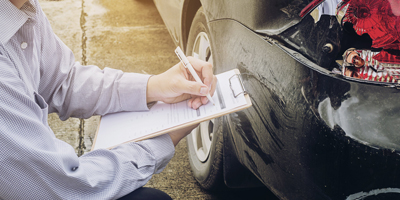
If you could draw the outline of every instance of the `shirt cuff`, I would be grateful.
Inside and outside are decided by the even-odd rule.
[[[156,163],[155,165],[155,169],[154,173],[159,173],[163,171],[163,170],[172,158],[174,156],[175,150],[171,137],[167,134],[163,135],[149,139],[138,142],[138,143],[146,146],[149,147],[155,158]]]
[[[145,111],[149,110],[147,103],[147,86],[148,80],[151,75],[140,74],[136,73],[125,73],[118,82],[118,92],[122,111]]]

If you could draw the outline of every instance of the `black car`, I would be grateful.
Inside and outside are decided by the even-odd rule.
[[[216,74],[235,68],[240,70],[244,85],[254,105],[248,109],[203,123],[187,137],[190,162],[194,176],[204,189],[218,190],[223,187],[238,188],[265,185],[280,199],[400,199],[400,88],[400,65],[397,45],[400,37],[394,31],[378,36],[373,31],[382,26],[400,30],[399,7],[395,7],[397,0],[329,0],[221,0],[153,0],[173,39],[187,54],[213,63]],[[386,12],[390,18],[381,15],[378,21],[372,16]],[[380,44],[378,39],[390,37]],[[381,55],[386,49],[390,56]],[[361,65],[356,64],[357,58],[362,61]]]

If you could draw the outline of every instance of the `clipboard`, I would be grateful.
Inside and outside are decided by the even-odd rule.
[[[204,105],[197,110],[189,108],[181,108],[183,103],[187,107],[187,103],[183,102],[175,104],[168,104],[160,103],[160,107],[167,105],[171,107],[168,111],[153,109],[157,111],[151,110],[157,105],[154,105],[149,111],[141,112],[126,112],[116,113],[104,116],[100,120],[91,150],[94,150],[102,148],[111,149],[121,144],[132,142],[136,142],[159,136],[163,134],[206,121],[232,113],[251,107],[252,105],[249,95],[244,87],[241,75],[238,69],[234,69],[217,75],[218,81],[216,90],[213,97],[214,101],[217,100],[217,108],[211,107],[213,105]],[[146,123],[154,124],[154,116],[163,115],[168,116],[173,114],[167,112],[175,112],[174,107],[179,104],[181,107],[177,107],[177,110],[182,109],[190,109],[189,113],[196,113],[198,114],[193,119],[189,119],[182,123],[178,122],[174,122],[170,124],[166,123],[165,127],[152,130],[144,130],[143,134],[135,135],[128,139],[129,132],[128,130],[134,130],[142,128],[146,128]],[[140,115],[140,120],[145,122],[140,124],[143,127],[129,127],[129,121],[134,121],[134,119],[128,119],[135,115]],[[198,111],[203,108],[206,113],[208,107],[210,114],[204,114],[204,116],[199,115],[198,113],[203,111]],[[226,102],[231,102],[239,101],[238,106],[224,105],[227,104]],[[116,129],[121,129],[121,132],[127,132],[125,133],[110,133]],[[220,77],[224,76],[223,83],[220,84]],[[230,96],[226,96],[228,91]],[[229,88],[229,90],[221,90]],[[221,89],[221,84],[224,87]],[[223,99],[227,97],[229,99]],[[122,129],[121,126],[125,126]]]

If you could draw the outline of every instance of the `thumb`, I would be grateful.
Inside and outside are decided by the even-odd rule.
[[[186,81],[184,84],[183,91],[184,93],[193,94],[191,95],[205,96],[207,95],[209,91],[209,87],[208,87],[204,84],[193,81]]]

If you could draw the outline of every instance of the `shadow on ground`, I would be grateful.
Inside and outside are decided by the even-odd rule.
[[[249,189],[238,189],[221,192],[212,193],[215,199],[219,199],[240,200],[278,200],[278,198],[271,192],[270,192],[268,188],[253,188]]]

